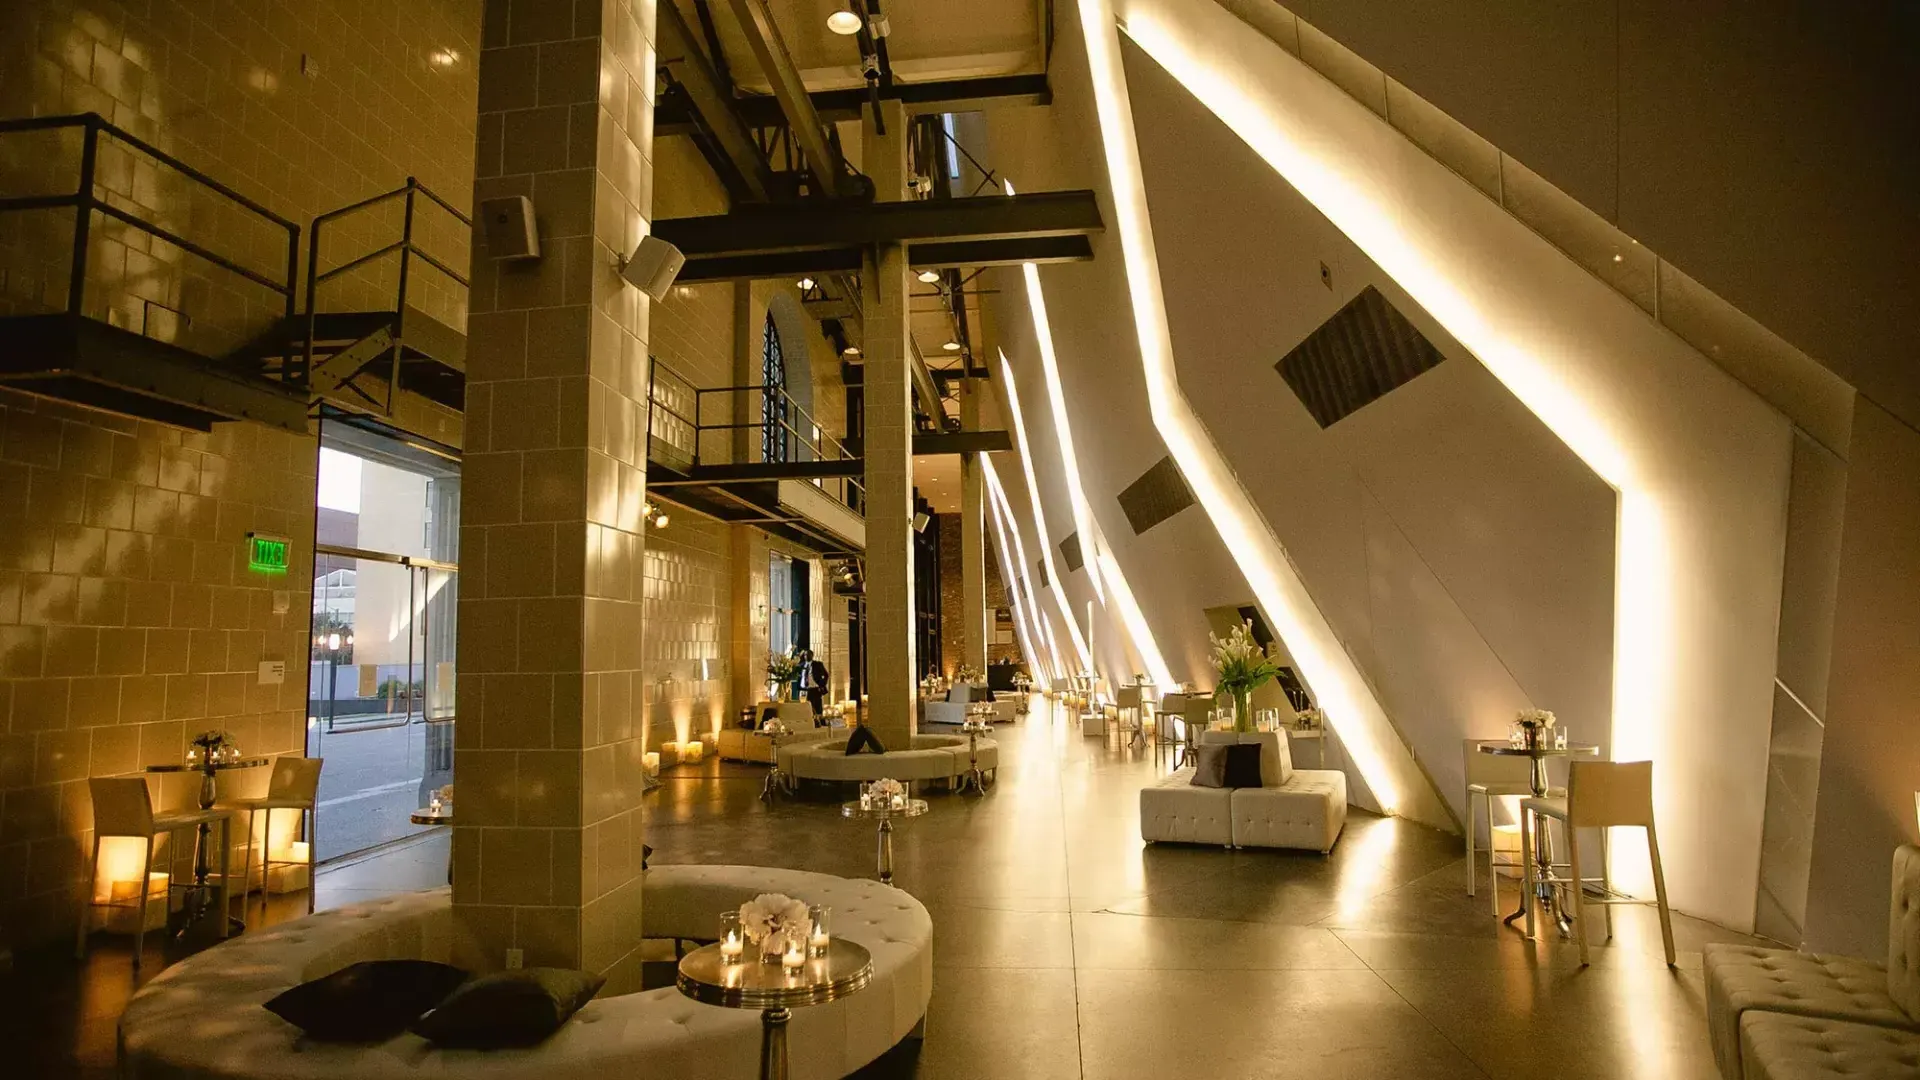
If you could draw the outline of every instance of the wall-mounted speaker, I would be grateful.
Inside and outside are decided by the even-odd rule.
[[[912,518],[912,526],[915,532],[924,532],[931,520],[930,515],[924,512],[916,512]]]
[[[663,300],[684,264],[685,258],[682,252],[672,244],[653,236],[643,238],[633,254],[619,265],[622,279],[644,292],[655,301]]]
[[[493,258],[506,260],[536,258],[541,254],[532,204],[527,197],[515,195],[485,200],[479,205],[484,238],[489,255]]]

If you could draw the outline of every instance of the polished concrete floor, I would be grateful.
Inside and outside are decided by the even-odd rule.
[[[1003,730],[1000,780],[985,797],[932,795],[933,811],[896,832],[896,882],[924,902],[935,918],[935,988],[925,1043],[904,1043],[859,1078],[1311,1078],[1713,1078],[1706,1038],[1699,951],[1705,941],[1745,939],[1709,924],[1676,915],[1680,969],[1665,967],[1656,920],[1646,908],[1616,911],[1616,937],[1582,970],[1571,942],[1529,942],[1491,915],[1486,893],[1467,898],[1460,840],[1422,827],[1355,813],[1333,855],[1143,845],[1138,836],[1136,791],[1167,763],[1081,735],[1076,724],[1048,717],[1042,704],[1031,717]],[[670,771],[648,802],[655,861],[780,865],[861,877],[875,873],[872,824],[841,819],[836,793],[820,790],[768,806],[757,799],[763,769],[712,762]],[[0,986],[19,1006],[0,1010],[0,1042],[31,1077],[110,1076],[113,1023],[133,985],[126,947],[106,940],[83,968],[58,957],[25,957]],[[397,889],[434,887],[445,873],[445,840],[434,838],[322,874],[317,902],[326,907]],[[285,904],[272,917],[293,917],[304,905]]]

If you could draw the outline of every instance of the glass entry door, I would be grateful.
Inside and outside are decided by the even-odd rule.
[[[332,440],[323,426],[311,633],[308,754],[325,759],[318,796],[315,859],[331,860],[428,831],[409,822],[411,812],[428,804],[433,792],[452,781],[455,704],[455,656],[459,479],[455,467],[405,458],[365,444],[366,435]]]

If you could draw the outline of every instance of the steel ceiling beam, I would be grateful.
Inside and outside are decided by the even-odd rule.
[[[659,39],[659,66],[667,68],[685,98],[677,99],[692,128],[715,146],[725,167],[721,179],[734,195],[759,202],[771,201],[776,190],[772,173],[750,130],[733,108],[735,99],[730,82],[700,48],[695,33],[675,3],[661,4],[658,21]]]
[[[1051,89],[1046,75],[1036,74],[908,83],[896,82],[891,91],[881,91],[881,100],[900,100],[909,116],[939,113],[978,111],[996,108],[1045,106],[1051,103]],[[818,117],[825,123],[861,120],[868,93],[862,88],[813,91],[809,96]],[[777,127],[787,122],[777,99],[766,95],[751,95],[735,98],[734,108],[749,128]],[[685,104],[662,99],[656,107],[655,135],[690,135],[695,118]]]
[[[730,5],[746,34],[763,71],[769,79],[780,108],[804,155],[822,194],[830,198],[849,193],[843,159],[814,108],[803,81],[785,46],[766,0],[730,0]]]
[[[1095,256],[1086,235],[1016,239],[913,244],[909,246],[909,265],[913,270],[961,267],[1015,266],[1030,262],[1040,264],[1089,261]],[[675,281],[686,284],[739,280],[755,280],[846,272],[857,273],[861,266],[861,251],[856,245],[837,248],[765,254],[700,256],[689,258]]]
[[[1075,190],[951,199],[806,206],[741,207],[726,215],[658,220],[652,225],[655,234],[677,246],[690,260],[705,256],[767,254],[899,243],[914,244],[1086,236],[1105,231],[1093,191]]]

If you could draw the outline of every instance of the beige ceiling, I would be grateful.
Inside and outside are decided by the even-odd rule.
[[[1044,72],[1042,0],[891,0],[882,5],[891,29],[887,41],[894,77],[907,81],[927,81]],[[825,27],[827,16],[849,6],[841,0],[766,0],[794,63],[811,91],[864,86],[856,38],[835,35]],[[735,81],[744,90],[766,92],[770,87],[734,14],[731,0],[706,0]],[[693,0],[676,0],[694,27],[700,25]]]

